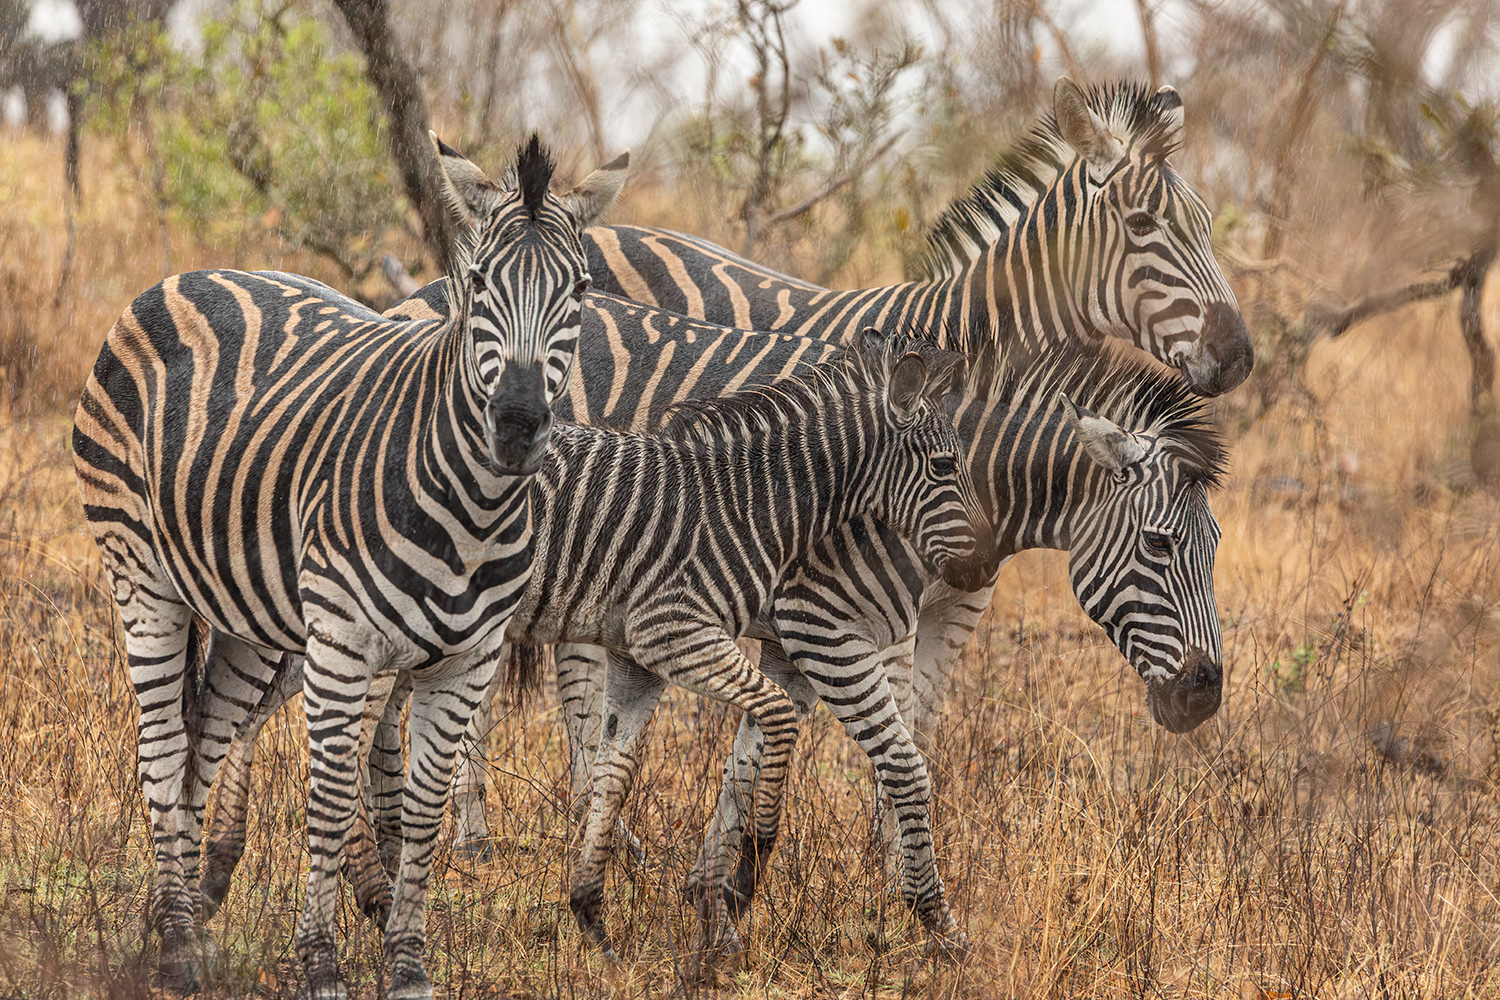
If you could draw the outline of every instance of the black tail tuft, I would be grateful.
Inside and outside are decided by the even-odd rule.
[[[545,647],[525,642],[513,642],[506,666],[506,686],[510,691],[516,711],[524,711],[532,697],[540,693],[545,670]]]
[[[533,132],[529,141],[519,149],[517,156],[517,178],[524,205],[534,217],[541,208],[548,192],[555,165],[550,153],[541,143],[537,134]]]

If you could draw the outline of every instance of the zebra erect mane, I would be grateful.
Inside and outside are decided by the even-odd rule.
[[[1023,361],[1001,348],[983,350],[968,390],[973,397],[995,400],[1034,400],[1038,408],[1050,413],[1061,409],[1060,395],[1129,431],[1157,437],[1178,463],[1186,478],[1216,490],[1227,472],[1228,451],[1222,435],[1212,420],[1207,400],[1193,392],[1174,372],[1135,354],[1104,352],[1070,344],[1051,349],[1044,355]]]
[[[537,133],[533,132],[528,142],[517,150],[516,165],[517,186],[521,193],[523,205],[527,208],[534,220],[545,200],[555,168],[555,164],[549,150],[541,144]]]
[[[1036,202],[1042,194],[1079,156],[1061,135],[1055,117],[1049,112],[1034,126],[1029,134],[1000,156],[981,181],[947,207],[927,231],[919,278],[935,280],[953,276],[973,259],[973,230],[993,235],[990,244],[1003,238],[1021,212]],[[1169,109],[1161,96],[1142,82],[1122,80],[1088,86],[1084,91],[1086,103],[1136,155],[1160,162],[1176,151],[1162,114]]]
[[[845,398],[883,383],[896,362],[910,351],[925,353],[931,349],[917,340],[909,344],[893,341],[876,351],[864,354],[854,349],[847,350],[837,361],[803,368],[776,382],[745,387],[725,396],[680,400],[671,406],[657,435],[668,441],[717,446],[751,428],[762,428],[779,416],[801,420],[818,411],[831,399]],[[923,406],[932,407],[929,399]]]

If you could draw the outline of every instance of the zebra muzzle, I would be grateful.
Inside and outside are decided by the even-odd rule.
[[[532,475],[539,470],[546,455],[555,418],[545,398],[545,383],[541,366],[508,366],[501,374],[484,411],[485,432],[494,471],[503,475]]]
[[[997,549],[992,531],[985,527],[976,528],[976,543],[972,552],[965,556],[947,560],[938,567],[938,574],[944,583],[960,591],[973,592],[983,589],[993,581],[1003,561]]]
[[[1190,649],[1182,670],[1164,682],[1147,682],[1147,701],[1155,721],[1170,732],[1179,734],[1189,732],[1216,714],[1222,699],[1222,671],[1219,663],[1202,650]]]
[[[1207,305],[1202,328],[1196,349],[1181,360],[1180,366],[1186,381],[1195,392],[1205,396],[1216,396],[1235,388],[1248,377],[1254,365],[1254,350],[1247,326],[1239,309],[1233,304],[1218,302]]]

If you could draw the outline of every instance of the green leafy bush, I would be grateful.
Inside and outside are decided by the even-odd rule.
[[[137,27],[92,52],[98,98],[90,102],[90,129],[117,140],[137,162],[137,173],[156,199],[160,211],[188,223],[201,238],[222,244],[246,226],[266,228],[295,247],[313,251],[336,263],[346,277],[357,282],[372,270],[385,235],[401,227],[406,206],[390,159],[384,113],[356,55],[336,51],[324,26],[292,5],[271,6],[261,0],[241,0],[221,19],[208,21],[203,27],[201,55],[178,51],[159,27]]]

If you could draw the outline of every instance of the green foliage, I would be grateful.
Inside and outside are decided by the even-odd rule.
[[[202,238],[219,240],[247,224],[265,227],[295,247],[310,249],[334,261],[350,279],[360,279],[373,268],[383,235],[401,226],[403,202],[390,158],[384,115],[357,56],[336,51],[321,23],[286,4],[272,9],[262,0],[240,0],[220,19],[204,24],[201,56],[179,52],[160,28],[136,28],[91,52],[99,99],[91,102],[90,129],[118,140],[130,155],[136,139],[145,157],[138,170],[162,209],[189,223]]]

